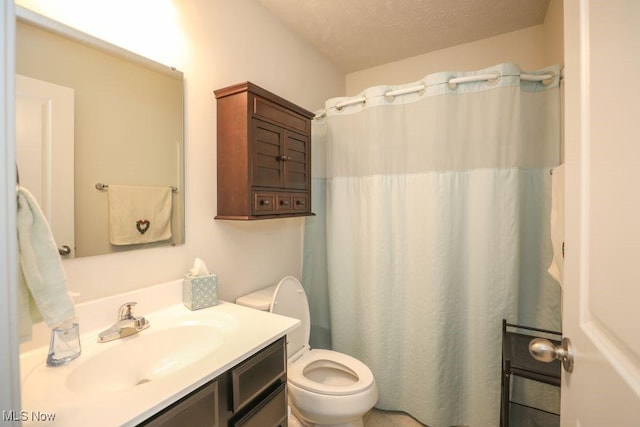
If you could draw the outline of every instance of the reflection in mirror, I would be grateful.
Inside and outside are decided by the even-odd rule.
[[[17,6],[18,18],[16,29],[16,117],[18,165],[22,185],[31,191],[36,197],[49,221],[58,247],[68,246],[72,251],[63,258],[90,256],[162,245],[184,244],[183,104],[183,80],[181,72],[106,43]],[[97,190],[97,183],[109,185],[142,186],[176,188],[171,193],[171,238],[152,243],[115,245],[110,244],[109,189]]]

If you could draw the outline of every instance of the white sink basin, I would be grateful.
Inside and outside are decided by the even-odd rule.
[[[44,321],[34,326],[34,336],[39,337],[36,347],[22,352],[20,358],[22,407],[25,413],[40,412],[55,415],[55,420],[45,424],[54,427],[85,427],[90,419],[91,427],[135,426],[174,402],[225,372],[276,339],[292,331],[300,321],[224,302],[209,308],[191,311],[182,304],[182,279],[128,293],[78,305],[76,311],[80,326],[82,354],[68,364],[55,367],[46,366],[50,331]],[[143,315],[150,323],[150,327],[132,336],[104,343],[97,343],[98,334],[111,325],[117,309],[125,301],[139,301],[137,313]],[[24,427],[33,427],[43,425],[36,419],[22,422]]]
[[[104,350],[87,359],[79,359],[77,364],[69,374],[66,380],[66,387],[71,391],[80,393],[103,392],[115,392],[145,384],[172,374],[198,361],[219,349],[224,342],[224,337],[216,328],[209,325],[192,324],[159,330],[147,329],[133,336],[103,344]]]
[[[45,380],[50,390],[65,391],[82,398],[116,392],[133,391],[144,385],[146,390],[159,386],[163,379],[172,378],[209,357],[215,357],[234,334],[238,322],[231,317],[214,311],[193,313],[183,307],[178,307],[174,310],[149,313],[150,327],[128,337],[103,343],[96,342],[99,331],[93,331],[86,335],[81,336],[82,352],[81,356],[66,365],[52,368],[44,364],[45,357],[40,356],[41,361],[31,369],[23,378],[23,389],[33,391],[30,396],[45,399],[48,392],[41,384]]]

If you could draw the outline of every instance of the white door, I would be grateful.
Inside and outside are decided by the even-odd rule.
[[[640,0],[564,0],[565,42],[565,62],[566,210],[566,237],[565,281],[563,289],[563,334],[572,341],[575,355],[575,365],[572,373],[563,372],[562,385],[561,426],[566,427],[635,427],[640,426],[640,83]]]
[[[74,90],[69,88],[24,76],[16,75],[16,155],[19,173],[20,184],[29,190],[37,200],[50,225],[58,248],[65,252],[66,246],[71,251],[63,257],[72,258],[75,252],[74,237]]]

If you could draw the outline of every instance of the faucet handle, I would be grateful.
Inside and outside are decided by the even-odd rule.
[[[145,329],[150,326],[149,325],[149,321],[144,317],[135,317],[133,318],[134,322],[134,327],[139,330],[141,330]]]
[[[132,319],[133,317],[133,307],[138,303],[136,302],[128,302],[124,304],[119,308],[119,320],[123,320]]]

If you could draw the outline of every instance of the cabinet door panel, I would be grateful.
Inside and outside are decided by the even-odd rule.
[[[287,172],[290,174],[299,174],[306,178],[306,173],[307,173],[305,164],[300,162],[298,162],[291,160],[287,165]]]
[[[307,136],[285,131],[285,151],[287,159],[284,166],[285,182],[285,188],[292,189],[308,189],[309,185],[309,176],[310,170],[309,155],[310,151],[309,140]]]
[[[306,188],[306,173],[300,173],[294,172],[290,170],[287,176],[288,176],[289,186],[286,188],[302,189]]]
[[[287,150],[288,148],[288,155],[294,157],[295,155],[298,160],[304,160],[307,147],[306,146],[307,141],[305,137],[301,135],[291,134],[287,141],[288,145]]]
[[[283,168],[281,158],[283,133],[282,129],[254,119],[253,129],[254,137],[253,151],[254,151],[252,168],[253,174],[252,184],[255,186],[281,188],[284,183],[284,179]]]

